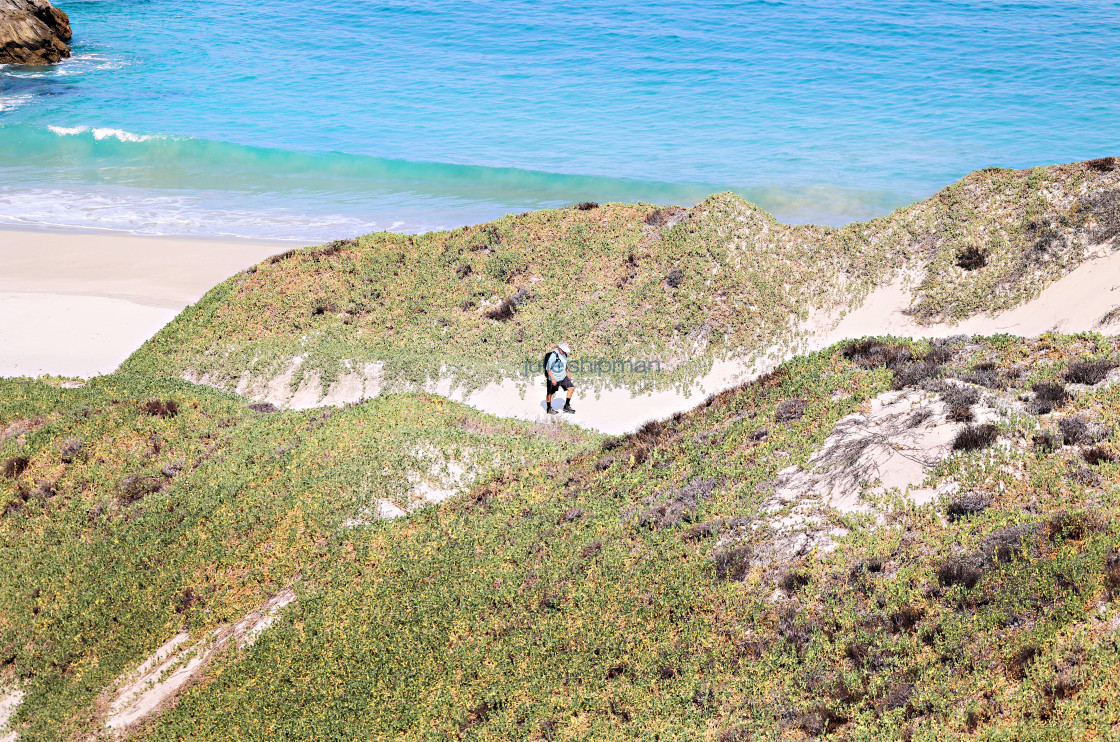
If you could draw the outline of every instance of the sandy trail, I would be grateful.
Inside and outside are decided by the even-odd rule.
[[[751,380],[796,355],[816,351],[847,339],[888,335],[916,338],[935,338],[961,334],[989,335],[1002,333],[1032,337],[1049,331],[1114,333],[1120,329],[1120,317],[1110,323],[1102,320],[1120,304],[1120,251],[1089,260],[1048,287],[1034,300],[995,317],[977,316],[960,323],[919,325],[906,313],[912,296],[905,276],[872,292],[859,307],[843,315],[839,313],[812,318],[802,326],[803,338],[787,347],[772,351],[766,359],[752,363],[735,359],[717,361],[706,375],[696,381],[687,392],[665,390],[634,396],[628,388],[613,388],[585,396],[578,387],[573,402],[578,414],[556,416],[564,421],[609,434],[623,434],[637,429],[645,422],[692,409],[709,395]],[[237,390],[241,394],[283,406],[298,408],[355,402],[380,393],[380,369],[373,365],[345,376],[324,391],[312,375],[294,392],[289,386],[290,372],[255,386],[246,380]],[[543,422],[552,419],[545,412],[543,383],[538,378],[529,383],[522,379],[508,379],[469,393],[453,387],[448,379],[426,385],[425,391],[445,396],[496,416]],[[553,403],[558,408],[563,402],[558,394]]]

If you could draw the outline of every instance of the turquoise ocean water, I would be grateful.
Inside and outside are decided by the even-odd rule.
[[[1023,167],[1120,153],[1120,3],[1071,0],[892,2],[869,0],[615,2],[518,0],[419,2],[259,0],[74,0],[58,2],[75,26],[74,57],[52,68],[0,67],[0,223],[125,230],[139,233],[325,240],[378,229],[417,231],[481,221],[510,212],[587,200],[641,200],[690,204],[715,191],[734,190],[786,220],[837,223],[878,215],[922,197],[976,168],[992,165]]]

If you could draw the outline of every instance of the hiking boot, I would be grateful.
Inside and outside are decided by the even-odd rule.
[[[568,404],[566,404],[563,408],[563,412],[568,413],[574,414],[575,412],[574,408],[572,407]]]
[[[557,410],[550,406],[548,406],[547,409],[547,414],[552,415],[558,414],[558,410]]]

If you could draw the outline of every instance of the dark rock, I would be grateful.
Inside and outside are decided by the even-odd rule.
[[[70,56],[70,49],[67,43],[71,38],[71,31],[68,17],[66,13],[54,7],[46,0],[0,0],[0,64],[22,64],[35,65],[52,64]]]

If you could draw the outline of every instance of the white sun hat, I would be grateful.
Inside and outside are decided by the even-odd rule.
[[[568,342],[561,342],[558,346],[561,351],[566,354],[566,355],[570,353],[570,348]]]

